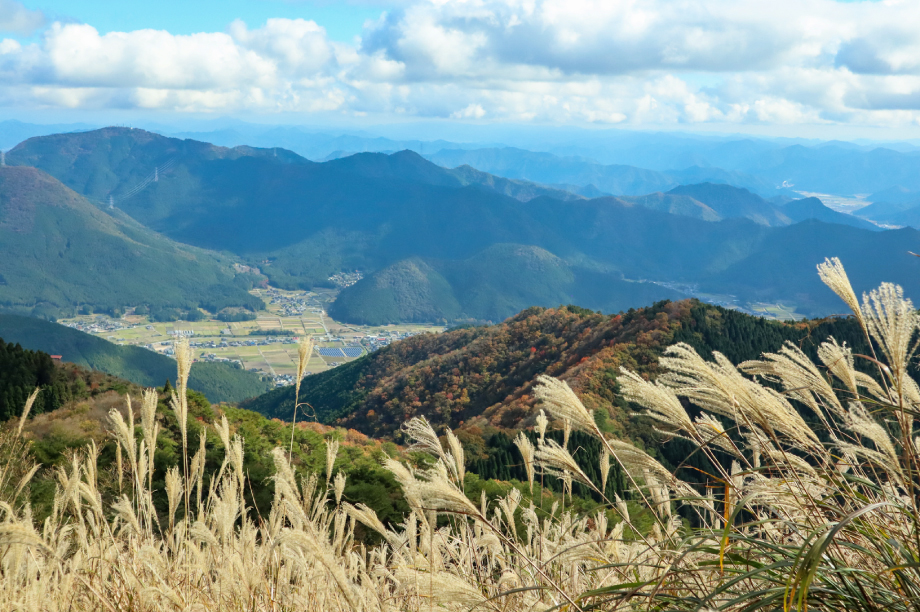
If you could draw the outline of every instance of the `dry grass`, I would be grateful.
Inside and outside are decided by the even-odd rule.
[[[559,381],[542,378],[537,393],[551,417],[600,438],[602,478],[615,461],[628,473],[633,499],[645,504],[656,521],[650,530],[634,529],[625,502],[606,499],[607,511],[584,517],[557,509],[542,520],[517,489],[492,504],[463,495],[464,451],[450,434],[443,445],[426,421],[414,420],[405,427],[418,449],[433,456],[429,468],[415,468],[392,460],[388,462],[412,510],[401,525],[383,525],[370,509],[341,502],[343,476],[331,472],[297,479],[282,448],[275,451],[275,499],[270,516],[256,517],[244,501],[243,441],[231,436],[226,421],[214,423],[227,454],[209,489],[203,490],[204,440],[183,440],[184,459],[165,476],[169,510],[157,514],[149,487],[156,436],[155,395],[110,415],[111,428],[122,450],[125,475],[123,496],[108,508],[100,500],[94,446],[58,473],[59,487],[51,518],[35,526],[21,493],[31,470],[9,460],[24,444],[15,431],[4,433],[0,525],[0,610],[241,610],[263,611],[592,610],[807,610],[916,610],[920,605],[918,506],[920,439],[913,436],[920,390],[907,373],[918,329],[918,315],[896,288],[886,285],[859,304],[838,262],[827,262],[821,276],[852,307],[879,355],[857,356],[830,339],[822,348],[817,366],[793,346],[736,367],[719,354],[707,362],[685,345],[672,346],[662,363],[669,372],[653,384],[624,371],[620,391],[671,434],[690,439],[714,468],[693,483],[683,482],[647,454],[623,442],[606,439],[576,395]],[[539,435],[536,445],[522,438],[517,445],[534,472],[581,482],[601,496],[606,487],[587,478],[566,448]],[[353,538],[356,522],[380,534],[383,543],[370,549]],[[873,364],[873,377],[854,367],[858,361]],[[181,394],[172,401],[177,416],[186,411]],[[330,445],[328,465],[332,467],[337,449]]]

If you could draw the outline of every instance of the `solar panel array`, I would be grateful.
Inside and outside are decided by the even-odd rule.
[[[363,353],[363,349],[360,347],[351,346],[343,348],[333,347],[320,347],[317,349],[320,356],[333,357],[344,357],[353,358],[360,357]]]

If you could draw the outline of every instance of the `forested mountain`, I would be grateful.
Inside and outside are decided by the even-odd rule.
[[[449,322],[461,320],[480,321],[500,321],[532,305],[557,305],[571,303],[606,312],[617,312],[639,304],[683,297],[678,292],[654,284],[625,281],[617,274],[570,265],[560,258],[539,247],[510,244],[496,244],[467,259],[427,262],[417,258],[398,262],[375,273],[371,277],[344,290],[330,308],[330,315],[339,320],[375,325],[406,321],[417,322],[436,321]]]
[[[0,314],[0,338],[32,350],[61,355],[63,360],[115,376],[145,387],[162,386],[167,379],[175,381],[176,363],[173,359],[143,348],[131,346],[119,346],[92,335],[54,323],[34,318]],[[257,374],[223,363],[196,362],[192,365],[189,387],[202,393],[211,401],[236,402],[259,395],[270,389],[270,384]]]
[[[613,317],[575,307],[528,309],[499,325],[467,328],[409,338],[325,373],[310,376],[303,381],[300,398],[320,422],[348,426],[373,436],[394,437],[403,421],[421,414],[437,425],[460,429],[471,455],[483,450],[487,441],[499,432],[532,425],[537,410],[531,389],[537,375],[544,373],[568,381],[606,429],[621,438],[656,439],[647,422],[632,420],[627,405],[616,395],[618,368],[624,366],[655,377],[660,353],[672,343],[687,342],[706,356],[716,349],[736,363],[778,349],[784,341],[792,341],[813,357],[819,343],[832,336],[859,351],[867,349],[859,325],[852,319],[831,319],[790,324],[774,322],[690,300],[662,303]],[[272,417],[291,419],[294,389],[285,387],[244,403],[244,407]]]
[[[783,226],[791,224],[791,220],[777,208],[759,196],[752,193],[745,189],[722,184],[707,183],[680,186],[668,191],[669,195],[687,196],[701,202],[717,213],[721,219],[738,217],[750,219],[761,225],[772,226]]]
[[[771,231],[745,259],[715,274],[705,284],[714,292],[729,291],[749,300],[771,299],[781,292],[795,300],[803,312],[839,313],[841,306],[836,296],[822,284],[816,274],[802,274],[795,271],[796,262],[811,261],[820,262],[825,257],[840,257],[857,295],[875,288],[882,281],[898,284],[918,303],[917,281],[920,277],[920,259],[911,255],[920,244],[920,232],[910,228],[880,232],[872,232],[841,225],[832,225],[811,220]]]
[[[11,163],[34,163],[55,173],[104,204],[107,193],[113,194],[116,207],[177,241],[236,254],[256,266],[278,287],[294,289],[326,284],[332,273],[359,268],[367,277],[343,294],[334,312],[345,321],[381,322],[415,320],[500,320],[529,305],[552,306],[569,301],[610,312],[678,296],[643,280],[687,283],[722,293],[748,296],[764,258],[754,254],[777,245],[786,224],[816,218],[831,222],[808,226],[816,244],[834,243],[833,253],[845,258],[858,255],[852,247],[835,243],[843,222],[862,227],[856,231],[876,235],[857,220],[842,217],[815,202],[770,203],[749,190],[718,183],[683,185],[645,196],[584,198],[529,183],[504,179],[466,168],[445,170],[408,151],[392,154],[361,154],[317,164],[281,149],[224,148],[163,137],[137,130],[111,128],[92,132],[31,139],[9,153]],[[805,314],[824,314],[836,307],[811,280],[814,266],[830,253],[795,248],[779,262],[789,282],[764,284],[756,294],[760,300],[795,302]],[[856,243],[873,245],[873,251],[859,251],[858,256],[902,268],[903,241],[859,234]],[[879,265],[871,284],[885,280]],[[516,245],[517,251],[502,254],[502,245]]]
[[[827,207],[818,198],[811,197],[788,202],[780,207],[781,212],[795,223],[811,219],[829,223],[851,226],[872,231],[881,231],[878,226],[859,217],[835,211]]]
[[[263,305],[247,292],[253,279],[235,274],[230,258],[173,242],[145,228],[123,213],[102,211],[43,171],[27,167],[0,167],[0,308],[48,317],[71,312],[78,306],[87,305],[99,310],[112,311],[142,304],[154,307],[204,307],[211,311],[238,305],[255,310]]]

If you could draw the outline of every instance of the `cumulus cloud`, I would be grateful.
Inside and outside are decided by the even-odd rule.
[[[44,25],[46,21],[44,14],[38,10],[31,10],[24,7],[21,3],[16,0],[0,0],[0,32],[4,32],[27,35],[30,34]]]
[[[0,39],[0,104],[133,107],[191,111],[333,111],[358,114],[407,115],[461,119],[656,124],[683,123],[911,123],[920,121],[920,29],[920,2],[901,0],[841,4],[832,0],[774,0],[768,8],[758,0],[408,0],[367,25],[359,42],[353,45],[330,41],[321,23],[300,19],[271,19],[260,25],[232,22],[225,31],[182,36],[156,30],[100,33],[89,24],[51,24],[36,44]],[[0,0],[0,7],[22,7],[11,0]]]

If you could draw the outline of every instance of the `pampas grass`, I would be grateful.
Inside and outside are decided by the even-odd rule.
[[[821,346],[817,365],[792,345],[737,367],[717,353],[708,361],[684,344],[670,348],[661,362],[666,372],[653,383],[625,370],[619,378],[620,393],[668,434],[690,440],[713,468],[686,483],[644,451],[624,441],[607,438],[578,397],[564,382],[540,376],[534,393],[542,402],[533,439],[522,432],[516,440],[532,490],[537,473],[585,484],[605,505],[588,515],[554,507],[539,512],[523,486],[498,499],[471,501],[465,493],[464,450],[451,431],[440,438],[425,419],[413,419],[402,428],[413,449],[430,457],[418,465],[386,460],[411,509],[401,525],[385,525],[368,506],[345,500],[346,474],[333,471],[339,443],[327,445],[324,488],[318,474],[297,475],[283,449],[273,451],[275,498],[269,516],[259,516],[246,502],[245,444],[224,418],[213,424],[226,454],[221,468],[203,489],[206,439],[201,435],[195,456],[188,460],[186,383],[190,362],[179,344],[177,390],[171,401],[182,435],[182,464],[165,469],[167,508],[154,508],[152,491],[158,428],[155,392],[144,395],[137,429],[135,410],[111,411],[110,426],[117,449],[120,496],[106,507],[99,489],[97,454],[94,444],[57,470],[57,490],[50,517],[36,526],[23,492],[36,469],[19,461],[26,449],[20,433],[31,402],[19,422],[0,433],[0,609],[30,611],[375,611],[726,610],[906,611],[920,609],[920,441],[913,424],[920,405],[920,390],[907,373],[918,333],[918,318],[898,287],[884,285],[859,303],[838,260],[821,265],[821,276],[853,310],[881,358],[867,358],[876,375],[855,369],[860,357],[831,338]],[[569,450],[544,436],[550,421],[542,410],[569,428],[589,433],[600,441],[600,482],[594,483]],[[639,529],[624,499],[604,497],[612,462],[624,470],[631,485],[630,498],[653,522]],[[354,538],[357,524],[381,536],[373,546]]]

